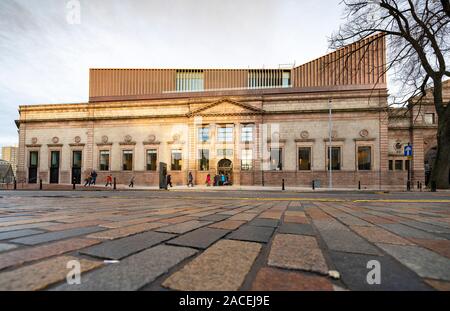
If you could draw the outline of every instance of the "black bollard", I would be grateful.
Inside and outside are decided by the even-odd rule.
[[[116,184],[116,179],[114,176],[114,182],[113,189],[116,190],[117,189]]]
[[[18,180],[14,179],[14,190],[17,190],[17,181]]]
[[[421,182],[417,181],[417,189],[420,189],[420,183]]]
[[[361,190],[361,181],[359,181],[358,184],[358,189]]]
[[[41,191],[43,189],[42,180],[43,179],[40,179],[39,188]]]
[[[282,179],[282,191],[285,191],[285,181],[286,180]]]
[[[312,190],[315,190],[315,183],[313,179],[312,184]]]
[[[408,179],[407,184],[407,191],[411,191],[411,183]]]
[[[436,192],[437,190],[437,186],[435,181],[431,181],[431,192]]]

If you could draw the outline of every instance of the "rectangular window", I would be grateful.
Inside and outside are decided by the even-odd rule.
[[[209,171],[209,150],[205,149],[200,149],[199,152],[199,170],[202,171]]]
[[[217,139],[219,143],[229,142],[233,142],[233,126],[221,126],[218,128]]]
[[[251,149],[243,149],[241,155],[241,170],[245,171],[252,170],[253,158],[253,150]]]
[[[32,168],[37,168],[38,166],[38,152],[36,151],[32,151],[31,153],[30,151],[29,167]]]
[[[395,170],[403,170],[403,160],[395,160]]]
[[[233,157],[233,149],[217,149],[217,151],[216,153],[218,158],[229,158]]]
[[[302,147],[298,148],[298,166],[299,170],[307,171],[311,170],[311,148],[309,147]]]
[[[100,171],[109,171],[110,161],[110,152],[108,151],[100,151],[100,157],[99,161],[100,167]]]
[[[254,126],[251,124],[247,124],[249,125],[244,125],[242,126],[241,139],[242,142],[252,142],[253,140],[253,132]]]
[[[156,171],[157,169],[157,150],[155,149],[149,149],[148,151],[147,149],[146,162],[146,167],[147,171]]]
[[[291,83],[291,70],[275,69],[261,69],[259,70],[249,70],[248,75],[248,88],[270,88],[289,87]]]
[[[359,146],[358,149],[358,170],[371,170],[371,147],[367,146]]]
[[[435,119],[435,114],[433,113],[425,113],[425,118],[424,116],[425,123],[430,125],[435,124],[436,120]]]
[[[284,71],[282,77],[282,87],[290,87],[291,83],[291,72],[289,71]]]
[[[201,142],[205,142],[209,141],[209,127],[200,127],[198,131],[198,141]]]
[[[282,160],[282,148],[271,148],[270,151],[270,170],[274,170],[281,171],[283,167]]]
[[[133,169],[133,151],[129,150],[124,150],[123,153],[123,171],[132,171]]]
[[[393,169],[393,160],[389,160],[389,170],[392,171]]]
[[[177,70],[176,75],[176,90],[180,92],[199,91],[204,91],[204,74],[202,70]]]
[[[171,170],[174,171],[181,171],[182,169],[182,151],[180,150],[172,150],[171,159]]]
[[[332,170],[341,170],[341,148],[339,147],[331,147],[331,153],[332,158],[331,165]],[[329,148],[328,146],[327,153],[327,168],[329,171],[330,167],[329,163],[330,157]]]

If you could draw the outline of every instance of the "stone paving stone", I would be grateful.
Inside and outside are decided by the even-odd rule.
[[[315,275],[311,275],[299,272],[288,271],[271,268],[261,268],[258,272],[254,281],[251,287],[251,291],[333,291],[333,284],[325,277]]]
[[[439,291],[450,291],[450,282],[439,281],[437,280],[425,279],[425,282],[431,286],[435,289]]]
[[[62,256],[46,260],[11,271],[0,273],[0,291],[35,291],[44,289],[53,284],[57,283],[66,279],[68,271],[67,264],[69,261],[76,260],[80,263],[80,268],[82,273],[96,268],[101,266],[103,262],[94,261],[68,256]]]
[[[269,227],[275,228],[279,225],[280,221],[275,219],[264,219],[260,218],[253,220],[247,224],[252,226]]]
[[[142,217],[142,218],[116,222],[111,222],[100,224],[101,227],[110,228],[117,228],[130,226],[145,223],[160,221],[158,218],[154,217]]]
[[[408,246],[392,245],[380,243],[375,244],[394,257],[404,265],[408,267],[422,277],[441,280],[450,281],[450,260],[433,252],[418,246]]]
[[[19,225],[24,225],[40,223],[53,221],[62,220],[67,218],[67,216],[53,216],[51,217],[46,217],[34,219],[22,220],[11,222],[0,223],[0,227],[5,227]]]
[[[330,256],[333,263],[340,274],[343,282],[349,289],[363,291],[392,291],[415,290],[432,290],[416,274],[390,257],[348,253],[331,251]],[[367,283],[367,275],[372,270],[367,268],[368,262],[372,260],[376,260],[380,263],[381,269],[381,285],[371,285]]]
[[[119,260],[130,255],[154,246],[162,242],[175,237],[175,235],[150,231],[149,232],[141,233],[133,236],[106,242],[81,250],[79,253],[95,257],[108,259]]]
[[[213,214],[215,215],[204,216],[206,217],[202,217],[198,220],[205,221],[221,221],[229,218],[229,216],[225,215]]]
[[[169,241],[167,244],[171,244],[176,245],[196,248],[205,249],[211,245],[215,242],[223,237],[231,231],[227,230],[211,228],[201,228],[185,234]]]
[[[84,228],[78,228],[61,231],[46,233],[39,234],[31,236],[11,240],[12,243],[16,243],[28,245],[35,245],[43,243],[48,242],[65,239],[67,238],[74,237],[104,230],[104,228],[96,227],[86,227]]]
[[[284,218],[284,222],[287,223],[307,224],[309,223],[308,219],[306,217],[298,216],[285,216]]]
[[[256,213],[239,213],[241,214],[237,214],[229,218],[229,220],[235,220],[246,221],[250,221],[254,219],[257,215]]]
[[[278,220],[282,218],[283,212],[272,212],[266,211],[268,212],[264,212],[260,215],[257,217],[260,218],[274,219]]]
[[[17,248],[17,245],[2,243],[0,243],[0,252],[8,251],[13,249]]]
[[[448,258],[450,258],[450,241],[448,240],[434,240],[424,239],[410,238],[410,240],[417,244],[421,246],[437,253]]]
[[[432,239],[442,239],[441,237],[432,234],[418,229],[412,228],[402,224],[380,224],[380,226],[386,229],[403,237],[415,238]]]
[[[0,233],[0,240],[6,240],[11,239],[39,234],[43,233],[45,231],[34,229],[24,229],[22,230],[12,231]]]
[[[53,225],[57,225],[59,223],[53,222],[43,222],[39,223],[27,224],[21,225],[9,226],[0,228],[0,233],[5,232],[17,230],[27,229],[40,228],[45,229],[45,227]]]
[[[331,222],[323,221],[315,221],[314,223],[320,234],[327,245],[329,249],[337,251],[352,252],[357,253],[368,254],[372,254],[376,255],[380,253],[374,246],[362,238],[358,235],[352,232],[346,227],[340,224],[335,221]]]
[[[216,223],[213,224],[208,227],[212,228],[223,229],[230,230],[234,230],[246,223],[246,221],[230,220],[226,220]]]
[[[373,243],[385,243],[389,244],[408,245],[412,245],[415,244],[405,239],[386,230],[378,227],[371,227],[351,226],[350,228],[355,231],[355,232],[369,241]]]
[[[241,287],[245,278],[261,250],[261,245],[256,243],[245,242],[226,240],[220,240],[199,256],[187,264],[180,270],[176,272],[163,282],[163,286],[169,288],[176,290],[191,291],[236,291]]]
[[[255,242],[268,243],[274,231],[274,228],[268,227],[263,227],[244,225],[237,230],[231,233],[228,237],[229,239]]]
[[[418,221],[414,221],[410,220],[411,221],[406,221],[402,222],[403,224],[425,231],[433,233],[450,233],[450,228],[446,228],[429,224]]]
[[[279,226],[278,233],[289,234],[295,234],[302,235],[315,236],[315,234],[314,230],[312,226],[308,224],[285,223],[284,223],[280,227]]]
[[[174,233],[182,234],[196,229],[201,227],[206,226],[212,223],[211,221],[204,221],[192,220],[183,223],[171,225],[158,229],[157,231],[161,232]]]
[[[178,216],[178,217],[163,219],[159,220],[160,222],[172,224],[176,224],[186,222],[191,220],[195,220],[197,218],[190,216]]]
[[[189,248],[164,245],[159,245],[126,258],[119,263],[107,266],[101,269],[96,270],[83,276],[82,284],[69,286],[65,283],[53,289],[57,291],[132,291],[137,290],[152,282],[157,278],[165,273],[170,269],[184,260],[196,254],[196,250]]]
[[[45,245],[41,246],[34,247],[15,250],[5,253],[0,254],[0,270],[8,267],[17,265],[36,260],[47,258],[52,256],[59,255],[75,250],[93,245],[99,243],[99,241],[90,239],[78,238],[74,238],[68,240],[60,241]]]
[[[360,216],[360,218],[368,222],[376,224],[393,224],[397,222],[387,219],[378,216],[370,215],[372,216],[366,215],[364,216]]]
[[[341,222],[348,226],[365,226],[369,227],[373,226],[372,224],[356,217],[349,215],[345,215],[337,217]]]
[[[119,238],[128,236],[147,231],[161,227],[167,225],[162,223],[156,222],[139,224],[133,226],[123,227],[117,228],[95,233],[88,236],[90,238],[113,240]]]
[[[317,208],[307,208],[305,211],[307,215],[313,219],[314,220],[333,220],[333,218],[327,214]]]
[[[105,221],[99,220],[91,220],[93,221],[81,222],[70,223],[58,224],[53,224],[49,226],[41,227],[40,228],[50,231],[54,232],[55,231],[60,231],[77,228],[88,227],[100,225],[105,223]]]
[[[328,274],[328,268],[322,253],[314,237],[288,234],[277,234],[274,239],[271,248],[268,261],[268,265],[282,268],[293,269],[316,272],[324,274]]]

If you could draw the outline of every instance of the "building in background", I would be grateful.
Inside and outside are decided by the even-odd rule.
[[[417,136],[413,164],[406,161],[401,152],[410,139],[409,124],[392,121],[387,101],[388,96],[385,72],[386,58],[384,37],[377,35],[355,43],[300,66],[289,69],[172,69],[90,69],[89,102],[77,104],[63,104],[20,107],[19,130],[19,177],[36,184],[40,178],[45,183],[79,183],[93,170],[97,170],[100,181],[111,173],[121,183],[127,183],[133,175],[137,184],[157,186],[159,181],[159,162],[165,163],[174,184],[187,184],[188,173],[192,172],[195,184],[205,184],[207,175],[225,174],[236,185],[281,185],[283,178],[288,186],[311,186],[313,179],[327,188],[330,174],[330,147],[333,187],[355,187],[361,182],[362,188],[405,187],[407,175],[404,165],[411,165],[413,180],[424,181],[424,142]],[[332,109],[332,128],[330,141],[329,118],[330,101]]]
[[[11,163],[9,161],[5,161],[0,159],[0,183],[5,184],[10,184],[14,182],[15,175],[14,175]]]
[[[16,176],[18,161],[18,147],[16,146],[3,146],[2,149],[2,160],[10,163],[14,174],[14,176]]]

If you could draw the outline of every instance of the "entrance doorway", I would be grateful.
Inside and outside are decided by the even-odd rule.
[[[73,151],[72,166],[72,182],[76,184],[81,184],[81,178],[82,158],[82,151]]]
[[[53,151],[51,152],[50,167],[50,183],[53,184],[58,184],[59,182],[59,178],[60,158],[60,152],[58,151]]]
[[[431,173],[435,159],[436,159],[437,149],[437,147],[433,147],[435,148],[432,148],[426,153],[424,161],[425,169],[425,185],[428,185],[430,179]]]
[[[36,151],[31,151],[29,154],[29,163],[28,182],[30,184],[36,184],[37,182],[37,178],[38,160],[39,162],[38,156],[38,152]]]
[[[223,159],[218,162],[217,171],[219,176],[225,175],[225,180],[229,183],[227,184],[232,184],[232,169],[233,169],[232,165],[232,161],[228,159]],[[221,185],[224,183],[220,180],[219,179],[219,184]]]

